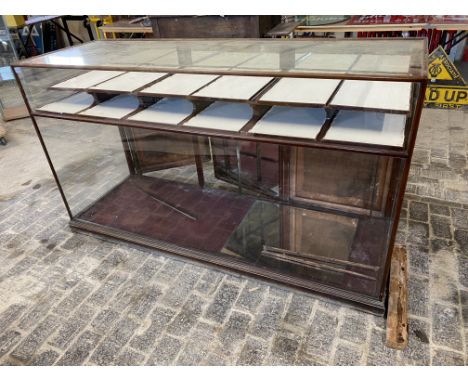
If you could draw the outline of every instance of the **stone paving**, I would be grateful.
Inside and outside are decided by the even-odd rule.
[[[407,246],[409,266],[409,346],[402,352],[384,347],[385,323],[383,318],[360,312],[341,304],[282,286],[220,270],[178,257],[118,242],[105,241],[93,236],[71,232],[63,204],[28,120],[8,123],[10,145],[0,149],[0,239],[0,365],[463,365],[467,363],[468,319],[468,174],[467,160],[468,113],[437,110],[424,110],[398,234],[398,242]]]

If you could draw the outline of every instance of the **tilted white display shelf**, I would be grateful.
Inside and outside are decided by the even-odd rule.
[[[36,111],[63,114],[77,114],[117,120],[137,121],[207,129],[313,140],[343,142],[382,146],[403,147],[404,143],[406,118],[411,109],[410,105],[412,86],[409,82],[350,80],[256,76],[146,72],[101,71],[93,70],[54,85],[50,89],[60,90],[82,91],[63,99],[40,107]],[[114,98],[102,100],[99,93],[106,93]],[[197,107],[198,103],[207,103],[204,108]],[[326,124],[324,134],[318,137]],[[249,129],[243,130],[250,123]]]

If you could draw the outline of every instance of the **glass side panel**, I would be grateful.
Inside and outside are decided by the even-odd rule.
[[[267,39],[225,40],[194,40],[98,41],[68,48],[22,61],[19,65],[37,65],[88,68],[116,68],[121,67],[158,70],[222,73],[230,72],[241,73],[278,73],[282,75],[301,75],[308,76],[334,74],[357,76],[399,77],[407,79],[426,78],[427,69],[425,39],[375,39],[371,40],[357,39],[317,39],[271,40]]]
[[[378,298],[380,291],[390,232],[394,218],[395,194],[399,186],[403,160],[378,156],[211,137],[154,131],[149,129],[120,127],[45,118],[39,118],[39,127],[74,217],[79,220],[158,242],[200,252],[214,259],[243,265],[258,271],[286,275],[303,283],[317,283]]]
[[[11,69],[9,65],[13,62],[17,61],[18,57],[15,46],[16,41],[10,33],[4,20],[4,16],[0,16],[0,119],[2,116],[7,120],[13,116],[20,117],[24,115],[25,111],[25,107]]]
[[[36,118],[38,126],[58,177],[72,214],[75,215],[110,191],[128,177],[129,171],[118,127],[93,124],[79,124],[72,122],[46,118]]]

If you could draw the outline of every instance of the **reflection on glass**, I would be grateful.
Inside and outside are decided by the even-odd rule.
[[[230,259],[250,266],[308,282],[317,282],[343,289],[376,296],[382,275],[392,217],[391,189],[399,182],[388,182],[389,174],[400,162],[373,155],[352,153],[345,154],[308,148],[295,148],[273,144],[159,132],[153,130],[82,124],[79,128],[72,122],[61,122],[60,133],[68,133],[69,146],[55,138],[57,122],[41,119],[40,128],[75,219],[208,254],[216,258]]]
[[[339,40],[324,39],[312,40],[294,39],[286,42],[266,39],[245,41],[221,40],[195,40],[117,41],[96,41],[23,61],[27,65],[52,65],[70,66],[122,67],[174,69],[207,70],[218,73],[234,70],[240,72],[257,72],[268,71],[309,73],[345,73],[368,74],[383,73],[389,76],[419,77],[423,78],[426,70],[424,60],[425,47],[423,39],[386,40],[384,45],[378,40],[351,39]]]

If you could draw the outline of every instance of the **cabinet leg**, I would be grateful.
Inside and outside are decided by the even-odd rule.
[[[199,186],[202,188],[204,187],[204,177],[203,166],[203,162],[201,158],[200,151],[199,141],[197,136],[194,136],[192,139],[194,154],[195,161],[198,179]]]

